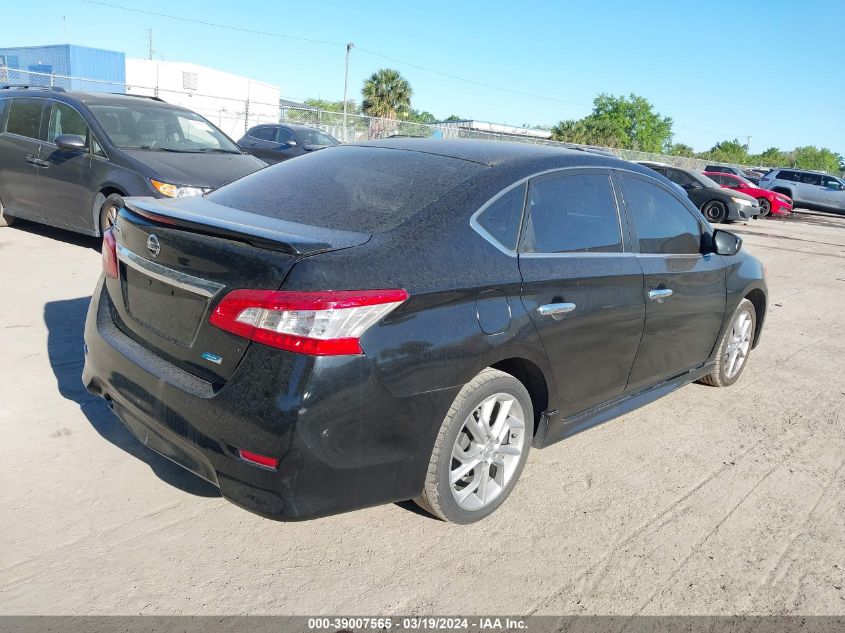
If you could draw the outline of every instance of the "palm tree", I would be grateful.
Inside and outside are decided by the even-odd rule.
[[[362,89],[363,102],[362,109],[365,114],[376,117],[396,119],[398,113],[407,112],[410,108],[411,97],[413,92],[408,82],[397,70],[389,69],[380,69],[364,82]]]

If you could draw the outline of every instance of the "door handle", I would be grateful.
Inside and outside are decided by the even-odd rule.
[[[26,155],[26,161],[27,163],[37,167],[49,167],[50,163],[45,160],[37,158],[31,155]]]
[[[661,304],[668,299],[673,295],[673,289],[654,289],[648,292],[648,298]]]
[[[543,316],[550,316],[556,320],[561,320],[569,313],[576,309],[576,304],[572,303],[552,303],[540,306],[538,309],[539,314]]]

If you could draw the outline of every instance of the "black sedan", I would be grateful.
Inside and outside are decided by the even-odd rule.
[[[678,188],[651,170],[607,156],[540,146],[467,140],[393,139],[331,148],[257,172],[202,197],[178,200],[130,199],[104,240],[104,271],[92,298],[85,331],[86,355],[83,380],[90,392],[108,399],[117,415],[146,445],[216,485],[234,503],[268,517],[295,521],[410,498],[441,519],[462,523],[477,521],[497,509],[513,490],[532,447],[541,448],[641,406],[693,380],[724,387],[737,381],[761,335],[768,295],[761,265],[732,233],[713,229]]]
[[[756,199],[743,193],[726,189],[702,173],[658,163],[642,162],[641,164],[657,172],[684,189],[689,197],[711,223],[718,223],[756,218],[760,212],[759,204]]]
[[[242,150],[259,158],[270,164],[277,163],[303,154],[339,144],[339,141],[330,135],[315,128],[303,126],[272,124],[256,126],[248,130],[247,134],[238,141],[238,145]]]

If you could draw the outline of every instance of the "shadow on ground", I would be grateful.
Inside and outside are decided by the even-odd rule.
[[[85,235],[54,227],[18,219],[16,219],[13,229],[61,242],[89,248],[97,251],[101,251],[101,242],[100,238]]]
[[[173,463],[144,446],[128,431],[103,400],[88,393],[82,384],[81,378],[84,361],[83,342],[84,325],[90,297],[82,297],[75,299],[47,302],[44,312],[44,318],[48,331],[48,353],[50,364],[56,378],[59,392],[65,398],[77,403],[93,428],[106,440],[138,459],[146,463],[157,476],[167,483],[191,494],[204,497],[221,496],[217,488]],[[80,241],[96,239],[76,236]],[[38,227],[39,233],[45,227]]]

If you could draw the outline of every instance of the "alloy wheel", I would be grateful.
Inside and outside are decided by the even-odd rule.
[[[725,374],[726,378],[730,379],[737,375],[744,364],[751,346],[753,320],[751,314],[747,310],[743,310],[738,313],[733,322],[729,340],[725,347],[724,362]]]
[[[460,507],[466,510],[479,510],[493,502],[505,489],[515,473],[525,446],[525,417],[521,406],[514,396],[504,393],[497,393],[481,402],[465,420],[452,448],[449,481],[453,498]]]
[[[771,203],[764,198],[759,199],[760,209],[760,216],[765,217],[769,215],[771,211]]]

